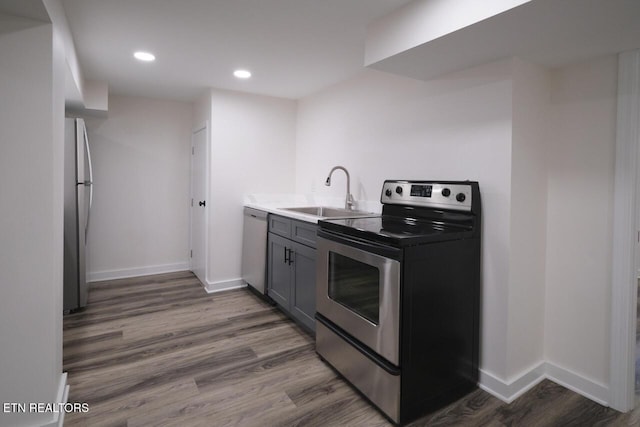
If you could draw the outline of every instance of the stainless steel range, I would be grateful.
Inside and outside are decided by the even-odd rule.
[[[404,424],[457,399],[476,387],[478,378],[481,208],[478,182],[394,181],[384,181],[381,198],[384,208],[380,217],[319,221],[317,251],[317,281],[316,348],[319,355],[332,366],[396,424]]]

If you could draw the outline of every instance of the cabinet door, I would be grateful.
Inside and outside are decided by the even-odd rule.
[[[288,311],[290,303],[291,277],[291,267],[288,261],[288,251],[291,247],[291,241],[269,232],[268,235],[268,295],[278,304]]]
[[[315,332],[316,292],[316,250],[312,248],[293,242],[293,262],[292,266],[293,272],[291,306],[291,314],[298,320]]]

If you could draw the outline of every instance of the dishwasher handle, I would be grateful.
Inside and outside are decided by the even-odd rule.
[[[267,220],[268,212],[263,211],[256,209],[245,207],[244,210],[244,214],[245,216],[249,216],[256,219],[265,221]]]

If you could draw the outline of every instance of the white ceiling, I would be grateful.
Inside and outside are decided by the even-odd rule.
[[[80,64],[86,79],[108,81],[110,93],[192,100],[209,87],[213,87],[295,99],[300,98],[354,75],[364,69],[364,45],[367,24],[410,1],[408,0],[68,0],[62,0],[76,46]],[[136,49],[152,51],[158,59],[153,63],[141,63],[131,56]],[[236,67],[252,70],[253,77],[245,81],[238,80],[231,75]]]

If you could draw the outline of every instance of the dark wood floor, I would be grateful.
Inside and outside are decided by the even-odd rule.
[[[96,283],[91,287],[87,310],[64,317],[64,370],[69,373],[70,402],[87,402],[91,408],[87,414],[66,414],[65,426],[389,426],[384,418],[315,355],[313,339],[273,307],[246,290],[237,290],[208,295],[190,272],[184,272]],[[544,381],[508,406],[480,389],[455,403],[412,424],[419,426],[640,426],[640,410],[625,415],[606,408],[549,381]]]

